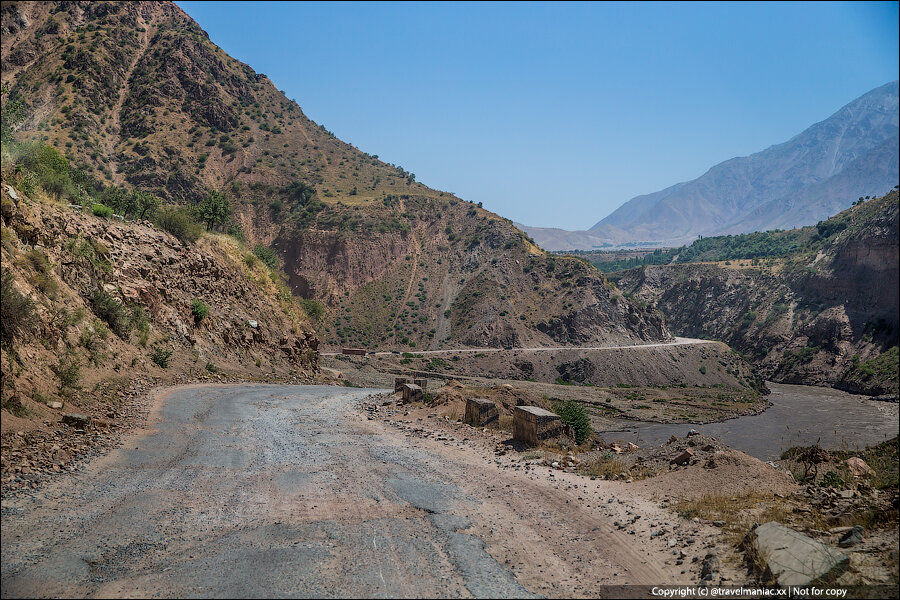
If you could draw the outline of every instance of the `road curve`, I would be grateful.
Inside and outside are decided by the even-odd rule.
[[[670,548],[653,552],[610,524],[602,514],[614,482],[599,482],[590,490],[570,484],[587,481],[560,472],[555,478],[504,466],[463,446],[415,438],[359,411],[354,406],[370,391],[311,386],[181,386],[156,399],[149,427],[127,438],[123,447],[31,495],[2,499],[2,597],[475,597],[594,596],[600,584],[689,583],[663,561]]]
[[[411,353],[425,355],[473,353],[486,353],[507,351],[526,352],[542,352],[567,350],[574,351],[587,351],[654,348],[687,345],[712,344],[722,343],[717,341],[690,338],[676,337],[674,341],[643,344],[600,346],[570,346],[548,347],[513,347],[509,350],[502,348],[473,348],[469,347],[453,349],[411,351]],[[394,352],[386,351],[378,351],[369,353],[376,356],[383,355],[390,355]],[[336,356],[341,352],[321,352],[321,356]]]

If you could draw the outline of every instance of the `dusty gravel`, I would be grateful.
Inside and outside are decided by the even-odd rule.
[[[613,584],[696,584],[702,559],[717,537],[714,527],[682,520],[651,501],[637,497],[629,483],[588,479],[531,463],[515,451],[497,457],[498,435],[453,423],[441,424],[430,432],[387,416],[388,407],[359,410],[370,391],[320,386],[242,385],[179,387],[155,399],[148,426],[126,438],[123,447],[88,463],[82,471],[62,476],[30,495],[4,497],[2,504],[2,596],[183,597],[213,596],[464,597],[600,596]]]

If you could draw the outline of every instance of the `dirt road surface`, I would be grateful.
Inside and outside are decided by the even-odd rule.
[[[357,406],[372,390],[309,386],[244,385],[178,387],[156,397],[147,427],[128,437],[124,446],[30,495],[2,499],[2,596],[154,597],[471,597],[598,596],[608,584],[686,584],[696,582],[697,565],[677,565],[671,537],[651,534],[666,529],[696,536],[696,524],[670,522],[674,516],[650,502],[630,498],[624,482],[597,481],[499,459],[459,439],[420,439],[379,419],[368,418]],[[687,549],[703,556],[700,543]]]

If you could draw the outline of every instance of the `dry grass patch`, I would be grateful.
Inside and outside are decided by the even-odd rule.
[[[587,462],[582,465],[581,470],[584,474],[590,476],[607,478],[616,477],[621,473],[628,473],[629,469],[625,463],[613,455],[606,454],[597,458],[597,459]]]
[[[281,308],[283,313],[290,319],[294,335],[300,335],[313,329],[311,320],[282,279],[279,272],[270,268],[259,260],[249,261],[245,258],[252,254],[245,244],[228,235],[208,233],[197,243],[202,246],[209,244],[206,248],[208,252],[213,253],[217,250],[226,257],[233,267],[247,279],[254,283],[263,291],[264,295]]]
[[[723,523],[722,528],[731,543],[738,544],[754,524],[774,521],[799,528],[812,529],[827,529],[827,523],[821,514],[802,512],[794,513],[795,503],[786,498],[771,494],[754,493],[741,496],[710,494],[694,500],[682,500],[674,506],[680,516],[690,519],[695,517],[710,521],[718,521]]]

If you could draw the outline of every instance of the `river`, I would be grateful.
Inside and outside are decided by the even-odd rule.
[[[762,460],[776,460],[785,449],[794,446],[818,443],[825,449],[856,449],[877,443],[898,435],[898,404],[872,400],[866,396],[856,395],[828,388],[766,382],[772,393],[766,397],[772,405],[761,414],[735,418],[727,421],[702,425],[635,422],[621,431],[607,431],[600,433],[607,441],[617,439],[634,442],[640,445],[654,445],[664,443],[672,434],[682,438],[692,428],[721,440],[730,446]]]

